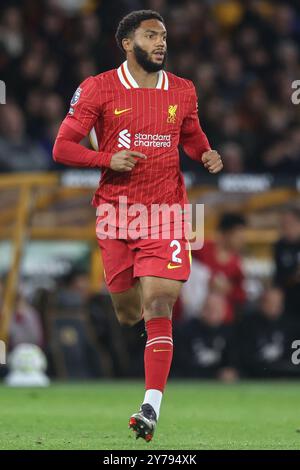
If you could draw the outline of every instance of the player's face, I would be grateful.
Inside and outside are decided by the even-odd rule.
[[[160,21],[153,19],[143,21],[139,27],[135,32],[133,42],[133,51],[136,60],[142,68],[148,72],[155,72],[161,70],[165,65],[167,54],[167,50],[166,37],[167,35],[165,27]]]

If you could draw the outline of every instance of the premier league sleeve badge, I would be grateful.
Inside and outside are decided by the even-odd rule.
[[[75,92],[71,100],[70,104],[71,106],[75,106],[78,102],[79,101],[82,89],[83,88],[78,87]]]

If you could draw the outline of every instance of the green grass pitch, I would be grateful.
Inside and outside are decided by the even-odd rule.
[[[79,384],[55,384],[46,389],[10,389],[0,385],[1,422],[0,431],[0,449],[101,449],[105,450],[124,449],[170,450],[195,449],[300,449],[299,384],[295,382],[243,383],[227,385],[210,382],[170,382],[164,396],[160,419],[153,441],[149,444],[144,441],[135,439],[133,433],[127,427],[129,416],[138,409],[143,393],[143,383],[122,381]]]

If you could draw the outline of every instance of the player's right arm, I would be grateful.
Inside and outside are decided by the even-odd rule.
[[[98,151],[90,150],[80,144],[83,138],[88,135],[102,111],[100,98],[99,87],[97,83],[97,79],[93,77],[89,77],[80,86],[76,91],[71,101],[71,107],[69,112],[60,127],[53,149],[53,159],[57,162],[67,165],[79,167],[100,167],[109,168],[115,171],[123,172],[132,170],[137,162],[138,158],[147,158],[139,152],[127,150],[123,150],[114,154],[110,152]]]

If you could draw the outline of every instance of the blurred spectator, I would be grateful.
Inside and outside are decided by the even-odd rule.
[[[89,300],[90,292],[90,286],[88,274],[84,271],[73,269],[68,273],[64,276],[60,284],[60,288],[57,290],[55,303],[59,308],[66,309],[78,310],[86,308],[87,304]]]
[[[34,344],[40,347],[44,347],[44,338],[41,321],[38,313],[28,302],[23,295],[19,294],[17,299],[15,311],[10,324],[9,339],[9,346],[11,350],[21,343],[29,343]]]
[[[198,317],[199,313],[203,306],[209,290],[210,285],[211,273],[210,268],[203,263],[201,263],[193,256],[190,276],[187,282],[184,283],[181,290],[180,296],[175,305],[174,308],[176,315],[175,319],[186,319],[194,317]]]
[[[50,371],[52,374],[61,378],[82,379],[99,377],[103,375],[109,375],[110,371],[110,367],[107,363],[107,355],[97,343],[95,334],[91,327],[89,320],[90,284],[87,273],[73,268],[64,278],[60,280],[56,294],[52,296],[48,305],[47,318],[47,330],[49,341],[49,355],[51,367]]]
[[[0,276],[0,320],[2,323],[2,310],[4,299],[4,283],[2,278]]]
[[[233,142],[229,142],[222,145],[219,150],[223,160],[224,164],[224,170],[228,173],[236,174],[240,174],[244,172],[245,165],[243,151],[242,147],[238,144]]]
[[[25,126],[23,113],[20,108],[13,104],[7,104],[1,108],[0,135],[0,171],[30,171],[46,170],[48,167],[47,154],[39,144],[31,141],[25,133]]]
[[[271,287],[266,289],[262,297],[259,308],[257,311],[244,317],[241,322],[238,329],[237,339],[239,344],[240,369],[249,377],[285,377],[300,374],[299,367],[293,366],[291,359],[292,350],[291,347],[293,340],[299,339],[299,327],[295,327],[284,314],[284,298],[281,290],[275,287]]]
[[[275,245],[274,250],[275,270],[274,281],[276,285],[283,289],[285,296],[285,307],[287,315],[295,317],[300,321],[300,209],[297,207],[290,207],[285,210],[281,216],[280,225],[281,237]]]
[[[10,56],[13,58],[20,56],[23,51],[24,43],[22,28],[22,21],[21,10],[15,6],[7,8],[2,17],[0,28],[0,41]]]
[[[234,320],[235,316],[244,304],[246,297],[243,284],[244,278],[241,259],[241,253],[245,245],[245,229],[246,223],[244,218],[240,215],[232,213],[225,213],[221,218],[218,225],[218,231],[215,241],[209,240],[205,242],[202,249],[193,251],[193,258],[206,267],[210,273],[210,279],[208,287],[210,290],[218,292],[225,296],[227,305],[225,321],[230,322]]]
[[[126,327],[121,327],[116,317],[113,307],[111,299],[107,291],[104,292],[92,297],[90,307],[90,316],[92,325],[98,342],[105,351],[110,359],[111,375],[118,377],[129,376],[138,376],[143,374],[143,350],[144,344],[138,332],[144,325],[139,325],[130,328]]]
[[[202,311],[198,312],[198,318],[191,319],[182,324],[177,324],[174,335],[176,344],[174,362],[172,369],[175,375],[203,378],[218,378],[225,381],[234,381],[238,376],[235,367],[236,362],[234,348],[234,333],[233,326],[224,324],[226,312],[226,299],[219,293],[210,293],[207,298]]]
[[[4,288],[3,281],[0,276],[0,317],[1,315],[2,306],[3,302]]]

